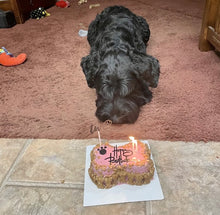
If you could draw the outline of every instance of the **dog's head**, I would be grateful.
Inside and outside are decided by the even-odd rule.
[[[131,99],[118,96],[115,97],[110,99],[103,98],[102,96],[98,96],[96,103],[97,108],[96,113],[97,118],[104,123],[106,120],[110,120],[115,124],[133,123],[137,120],[139,113],[139,106]]]
[[[145,89],[148,90],[148,86],[153,87],[157,87],[159,75],[159,62],[154,58],[145,54],[132,52],[124,54],[115,52],[106,56],[90,55],[82,59],[81,65],[87,80],[88,86],[96,89],[97,97],[96,105],[97,107],[96,116],[102,121],[110,120],[114,123],[134,123],[138,117],[141,106],[145,104],[149,98],[146,98]]]

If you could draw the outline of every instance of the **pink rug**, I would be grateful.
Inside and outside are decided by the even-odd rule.
[[[23,24],[17,25],[10,29],[0,29],[0,46],[4,46],[15,55],[25,51],[29,59],[23,64],[15,67],[7,68],[0,65],[0,137],[43,138],[53,138],[57,139],[64,138],[88,138],[97,137],[97,133],[90,134],[90,125],[100,126],[101,130],[101,138],[106,139],[128,139],[129,134],[141,139],[196,141],[220,141],[220,59],[213,51],[207,52],[199,52],[198,44],[203,12],[204,1],[179,0],[174,2],[170,0],[140,0],[136,1],[128,0],[121,0],[119,5],[124,5],[137,14],[147,19],[151,29],[151,36],[147,52],[159,59],[161,66],[161,74],[158,88],[154,89],[152,102],[144,106],[136,123],[132,124],[105,126],[98,121],[94,114],[96,109],[95,102],[96,97],[95,90],[89,89],[80,65],[81,58],[89,53],[89,47],[86,37],[80,37],[77,32],[81,29],[86,30],[90,22],[95,18],[96,14],[102,11],[107,6],[119,4],[116,0],[110,1],[104,0],[100,1],[88,0],[88,2],[79,6],[76,1],[71,1],[71,7],[64,9],[53,7],[47,10],[52,16],[39,20],[28,20]],[[89,5],[100,3],[100,7],[89,9]]]

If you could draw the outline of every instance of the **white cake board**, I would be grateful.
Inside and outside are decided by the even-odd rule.
[[[84,201],[83,206],[90,206],[111,204],[142,201],[159,200],[165,199],[164,197],[156,169],[156,166],[155,169],[154,176],[150,183],[145,185],[140,186],[123,184],[115,186],[109,189],[99,189],[92,181],[88,173],[88,168],[89,170],[91,160],[90,159],[90,153],[94,147],[93,145],[87,147],[86,152],[85,178],[84,185]],[[110,145],[114,145],[121,146],[129,142],[125,142],[123,143],[115,143]],[[145,143],[150,147],[147,141],[142,141]],[[151,158],[154,162],[152,155],[151,154]]]

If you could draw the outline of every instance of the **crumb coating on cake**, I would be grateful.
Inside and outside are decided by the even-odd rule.
[[[150,157],[150,151],[147,145],[138,140],[138,145],[137,149],[133,148],[132,143],[129,143],[122,146],[112,146],[108,143],[103,144],[100,146],[99,144],[95,146],[91,152],[91,161],[89,171],[88,170],[91,180],[96,184],[98,188],[104,189],[109,188],[116,185],[121,184],[141,185],[149,183],[152,178],[154,174],[154,166],[153,162]]]

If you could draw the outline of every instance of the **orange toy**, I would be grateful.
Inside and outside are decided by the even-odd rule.
[[[19,54],[17,57],[15,57],[10,53],[3,47],[0,50],[0,65],[7,66],[13,66],[18,65],[24,63],[27,58],[27,55],[24,53]]]

